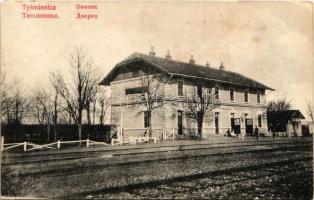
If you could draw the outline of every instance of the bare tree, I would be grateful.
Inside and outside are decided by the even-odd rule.
[[[89,92],[88,90],[87,93],[86,99],[84,105],[84,109],[86,109],[87,113],[87,120],[89,125],[92,124],[91,119],[91,112],[93,115],[93,125],[95,120],[96,107],[97,101],[97,96],[96,96],[98,92],[98,84],[99,78],[95,77],[97,76],[95,74],[92,80],[90,81],[88,86],[87,87],[89,88]]]
[[[95,103],[94,108],[94,112],[93,110],[94,119],[92,120],[95,120],[96,116],[96,114],[100,124],[103,125],[108,114],[107,109],[108,111],[109,104],[108,97],[107,99],[106,93],[107,91],[99,87],[98,93],[97,94],[97,98],[94,99],[97,101],[93,103]]]
[[[10,102],[8,94],[11,89],[10,85],[7,80],[6,72],[1,66],[0,68],[0,120],[4,120],[4,118],[8,116],[8,112],[9,113],[11,108],[10,106]]]
[[[7,102],[7,107],[9,108],[8,119],[8,123],[19,124],[21,124],[29,115],[30,106],[28,97],[23,93],[21,88],[18,83],[16,83],[15,87],[12,91],[12,95],[9,96]]]
[[[195,87],[190,94],[185,93],[184,98],[185,103],[184,104],[184,110],[188,117],[196,120],[198,129],[198,133],[201,140],[203,137],[203,124],[204,118],[207,113],[210,114],[211,111],[216,108],[220,105],[216,99],[214,94],[211,90],[207,91],[200,85],[196,87]]]
[[[287,97],[284,96],[280,98],[279,99],[268,102],[267,107],[267,112],[280,111],[288,110],[292,108],[291,100],[288,100]]]
[[[99,122],[102,126],[104,124],[106,117],[109,104],[108,100],[107,102],[106,99],[107,101],[106,97],[99,97],[98,99],[99,109],[98,114],[99,118]]]
[[[152,135],[152,113],[160,108],[164,105],[164,96],[162,88],[170,79],[171,78],[163,76],[154,69],[149,69],[147,73],[145,74],[141,74],[143,75],[141,79],[141,87],[137,88],[137,93],[140,92],[140,94],[136,95],[135,99],[132,100],[135,102],[130,102],[132,107],[132,105],[139,106],[142,108],[140,112],[143,112],[146,117],[148,121],[148,134],[150,138]]]
[[[53,91],[52,91],[48,89],[47,91],[47,87],[44,88],[40,86],[35,89],[30,99],[30,105],[31,109],[30,111],[31,119],[37,123],[43,125],[47,125],[47,131],[48,141],[50,140],[51,126],[52,123],[53,125],[54,141],[57,139],[57,135],[56,126],[58,122],[58,115],[61,111],[59,107],[58,97],[57,93],[53,94]]]
[[[314,115],[313,106],[311,102],[312,101],[306,101],[306,111],[312,122],[314,122]]]
[[[41,88],[37,88],[37,89],[33,91],[33,94],[31,98],[31,108],[32,108],[30,113],[31,113],[33,119],[38,123],[42,125],[47,125],[51,123],[53,117],[54,111],[53,109],[54,107],[51,97],[47,91],[45,89]]]
[[[71,117],[75,122],[78,126],[79,130],[79,139],[81,139],[81,127],[84,109],[89,110],[91,102],[96,92],[95,91],[99,80],[98,80],[94,70],[94,63],[92,58],[87,56],[87,54],[81,49],[76,49],[73,54],[70,55],[69,63],[72,71],[71,76],[68,80],[62,73],[52,73],[52,84],[59,95],[65,103],[62,108],[68,112]]]

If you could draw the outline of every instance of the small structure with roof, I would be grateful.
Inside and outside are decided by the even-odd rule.
[[[299,110],[284,110],[282,111],[275,111],[267,112],[267,116],[269,129],[273,132],[285,133],[289,134],[293,134],[297,136],[301,136],[302,134],[302,120],[306,118],[302,114]]]

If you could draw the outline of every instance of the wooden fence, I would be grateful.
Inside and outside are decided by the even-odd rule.
[[[108,146],[111,145],[105,142],[99,142],[88,139],[84,140],[67,141],[63,141],[57,140],[57,142],[55,142],[47,144],[40,145],[29,142],[11,143],[4,144],[4,138],[5,137],[1,136],[0,141],[0,150],[3,151],[11,149],[22,148],[24,152],[42,149],[54,149],[58,150],[61,149],[62,146],[68,144],[80,144],[80,147],[83,143],[84,145],[84,146],[88,148],[93,145],[103,145]]]

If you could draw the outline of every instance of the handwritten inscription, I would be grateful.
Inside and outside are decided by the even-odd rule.
[[[49,19],[55,19],[60,17],[54,12],[58,9],[57,8],[55,5],[47,4],[22,4],[22,17],[25,18],[30,18]]]
[[[76,15],[76,19],[81,20],[85,20],[96,19],[98,18],[98,14],[94,13],[98,8],[98,6],[93,4],[92,5],[80,4],[76,4],[76,8],[78,11]]]

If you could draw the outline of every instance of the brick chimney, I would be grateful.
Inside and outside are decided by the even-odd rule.
[[[224,70],[225,69],[225,65],[224,67],[223,62],[221,62],[221,64],[219,68],[220,70]]]
[[[167,52],[166,59],[171,60],[170,51],[168,50]]]
[[[154,52],[154,48],[155,47],[151,46],[149,54],[149,56],[155,56],[157,54]]]
[[[191,64],[195,64],[195,61],[192,54],[190,57],[189,63]]]
[[[210,67],[210,65],[208,61],[207,61],[205,65],[206,67]]]

